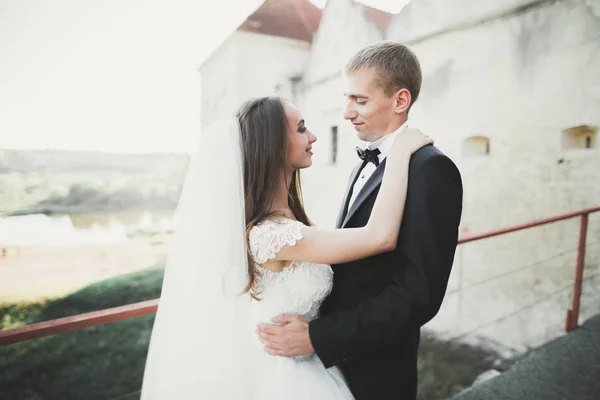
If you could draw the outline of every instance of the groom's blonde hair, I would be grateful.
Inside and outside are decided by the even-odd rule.
[[[422,80],[422,74],[420,64],[414,52],[404,45],[393,41],[378,41],[366,46],[361,49],[350,58],[345,67],[345,73],[352,73],[369,68],[375,68],[376,72],[374,83],[383,89],[386,96],[390,97],[399,90],[405,88],[411,93],[411,107],[417,99],[420,92]]]

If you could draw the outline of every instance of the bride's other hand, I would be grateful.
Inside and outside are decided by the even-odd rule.
[[[407,153],[411,155],[418,150],[426,145],[430,145],[434,143],[433,139],[424,133],[417,129],[413,128],[407,128],[401,133],[396,137],[393,147],[393,152],[402,152],[405,154]]]

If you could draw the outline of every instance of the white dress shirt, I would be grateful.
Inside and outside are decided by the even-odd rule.
[[[408,126],[406,122],[395,131],[375,141],[368,144],[365,148],[370,150],[379,149],[380,153],[378,157],[380,163],[385,159],[394,142],[395,138]],[[352,195],[348,207],[349,210],[363,187],[377,167],[370,161],[363,169],[360,174],[354,185]]]

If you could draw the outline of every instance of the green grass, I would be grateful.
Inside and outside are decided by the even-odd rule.
[[[6,346],[0,348],[0,398],[20,400],[65,399],[113,399],[139,390],[154,316],[145,316]],[[94,284],[64,298],[39,304],[17,304],[0,307],[0,320],[7,321],[10,314],[11,326],[38,322],[156,298],[160,295],[163,269],[153,268]],[[139,395],[131,395],[124,399],[136,399]]]
[[[138,399],[149,340],[154,316],[145,316],[21,343],[0,347],[0,399],[21,400],[71,399]],[[66,297],[41,303],[24,303],[0,305],[0,328],[8,328],[156,298],[160,295],[163,269],[152,268],[91,285]],[[494,354],[462,344],[437,340],[432,336],[424,333],[421,344],[419,367],[420,374],[419,399],[426,400],[445,399],[467,386],[482,372],[490,368],[495,358]]]
[[[443,341],[430,334],[422,332],[418,363],[419,377],[418,400],[440,400],[449,398],[470,386],[477,376],[486,371],[493,368],[494,361],[500,358],[495,352],[454,341]]]

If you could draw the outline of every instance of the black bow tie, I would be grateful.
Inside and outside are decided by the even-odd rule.
[[[371,149],[364,149],[364,150],[359,147],[355,147],[358,155],[361,160],[368,162],[372,162],[375,166],[379,166],[379,160],[378,155],[381,153],[379,149],[369,150]]]

